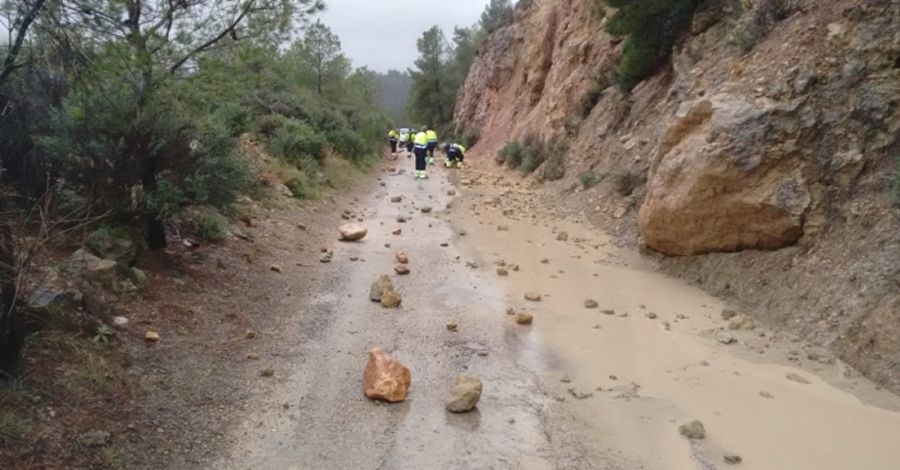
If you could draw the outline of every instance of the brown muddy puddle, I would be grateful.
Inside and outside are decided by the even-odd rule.
[[[561,222],[555,228],[498,216],[499,209],[483,205],[484,195],[464,188],[455,224],[470,234],[460,242],[481,255],[478,269],[493,272],[495,259],[518,264],[521,269],[497,280],[507,288],[509,306],[526,309],[536,317],[530,332],[515,340],[526,366],[542,369],[550,358],[550,368],[542,373],[546,384],[594,430],[597,440],[652,469],[725,468],[724,453],[732,453],[743,457],[739,468],[765,470],[846,470],[850,469],[887,470],[900,469],[900,412],[900,398],[880,389],[841,363],[825,365],[807,359],[805,351],[795,362],[786,360],[804,345],[781,338],[773,341],[771,328],[759,327],[753,331],[728,331],[737,342],[725,346],[714,339],[728,324],[719,317],[725,305],[701,291],[682,282],[652,272],[636,254],[614,248],[604,235],[583,225]],[[691,442],[679,436],[678,425],[697,419],[705,425],[706,439]],[[528,302],[523,298],[526,292],[542,293],[542,302]],[[597,300],[598,309],[585,309],[585,299]],[[795,373],[810,383],[802,383],[786,378]],[[565,230],[569,240],[557,241],[557,232]],[[498,231],[497,224],[508,225],[509,231]],[[473,214],[473,202],[480,214]]]

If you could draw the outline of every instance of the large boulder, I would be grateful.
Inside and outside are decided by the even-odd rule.
[[[340,239],[343,241],[355,241],[363,239],[367,234],[367,229],[363,226],[357,223],[349,223],[339,227]]]
[[[411,383],[411,370],[385,352],[382,348],[375,348],[369,351],[369,359],[363,374],[363,386],[366,397],[393,403],[404,401]]]
[[[745,249],[775,249],[795,244],[804,233],[804,217],[811,204],[811,195],[803,170],[803,150],[796,144],[801,135],[814,125],[815,119],[807,114],[801,102],[778,104],[767,100],[751,103],[726,93],[682,104],[661,137],[648,185],[647,194],[638,219],[643,238],[649,247],[669,255],[689,255]]]
[[[482,392],[482,383],[479,377],[471,374],[463,373],[458,375],[455,385],[445,403],[446,410],[456,413],[467,412],[474,409],[480,399]]]

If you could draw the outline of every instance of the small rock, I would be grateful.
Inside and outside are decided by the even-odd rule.
[[[509,227],[505,225],[498,225],[497,227],[498,231],[509,231]]]
[[[381,348],[375,348],[369,351],[369,359],[363,373],[363,386],[366,397],[373,399],[382,400],[393,403],[402,402],[406,397],[408,389],[411,384],[411,370],[389,355]]]
[[[402,302],[402,298],[399,293],[392,290],[390,290],[383,293],[381,301],[381,305],[386,308],[396,308],[400,306]]]
[[[299,223],[301,224],[297,224],[297,228],[302,231],[306,231],[307,230],[307,226],[305,224]]]
[[[245,334],[245,338],[248,339],[253,339],[257,337],[257,332],[254,330],[246,330]]]
[[[459,231],[459,235],[462,236],[466,236],[467,234],[467,232],[465,230],[461,229]]]
[[[616,314],[615,310],[611,309],[605,309],[600,312],[606,315],[614,315]]]
[[[431,213],[433,209],[433,208],[429,206],[425,206],[421,208],[421,212],[424,213]]]
[[[689,423],[684,424],[679,427],[679,433],[686,438],[695,440],[704,439],[705,435],[705,430],[703,424],[698,419]]]
[[[449,189],[447,193],[448,196],[454,196],[456,195],[456,191],[452,189]]]
[[[558,234],[556,239],[558,240],[556,241],[567,241],[569,236],[567,232],[563,231]]]
[[[274,272],[280,273],[282,272],[282,268],[280,266],[276,265],[272,265],[270,268],[270,270]]]
[[[410,274],[410,268],[406,265],[400,264],[395,266],[394,271],[399,275],[406,275]]]
[[[357,223],[349,223],[351,224],[346,224],[339,227],[340,239],[343,241],[357,241],[363,239],[368,233],[367,229],[363,226]]]
[[[516,271],[516,272],[520,270],[520,268],[518,264],[510,264],[507,268],[511,271]]]
[[[569,388],[568,391],[572,396],[578,400],[582,400],[593,397],[593,392],[579,392],[576,388],[572,387],[574,388]]]
[[[324,252],[320,257],[320,262],[323,263],[330,263],[334,254],[331,252]]]
[[[731,335],[725,332],[721,332],[716,336],[716,340],[720,343],[728,345],[734,343],[735,341],[734,337]]]
[[[408,256],[403,252],[398,252],[396,255],[396,259],[398,263],[404,264],[408,264],[409,262]]]
[[[549,264],[550,260],[545,258],[540,261],[541,264]]]
[[[592,299],[588,299],[584,301],[584,307],[587,309],[594,309],[599,308],[599,303],[596,301]]]
[[[649,312],[645,314],[645,317],[649,319],[656,319],[658,315],[653,312]]]
[[[617,380],[617,376],[615,375],[609,375],[609,379],[615,381]]]
[[[109,432],[97,430],[93,430],[79,435],[76,439],[79,445],[91,448],[102,447],[108,444],[112,438]]]
[[[116,326],[124,326],[128,324],[129,323],[129,319],[125,317],[121,316],[118,316],[113,319],[113,325]]]
[[[255,353],[251,353],[247,355],[247,359],[252,360],[259,360],[259,355]]]
[[[448,247],[449,245],[448,243],[444,242],[445,243],[440,243],[440,246],[443,247]]]
[[[561,383],[571,383],[572,380],[571,379],[568,375],[564,375],[560,380]]]
[[[744,314],[740,314],[731,318],[729,322],[729,329],[734,330],[753,330],[755,327],[754,321],[748,316]]]
[[[531,325],[533,322],[533,315],[524,312],[516,313],[516,323],[519,325]]]
[[[370,299],[375,302],[381,302],[383,296],[386,292],[395,290],[393,284],[389,276],[385,275],[381,275],[371,286],[370,291]]]
[[[458,413],[467,412],[475,408],[482,394],[483,386],[479,377],[471,374],[462,373],[457,376],[456,382],[445,403],[446,409],[451,412]]]
[[[402,229],[398,228],[392,231],[393,236],[394,235],[397,236],[402,234]]]
[[[527,292],[524,296],[525,299],[529,301],[538,302],[542,300],[542,295],[538,293],[532,292]]]
[[[466,262],[466,266],[473,269],[477,269],[478,268],[478,264],[474,262]]]
[[[508,276],[509,274],[508,270],[504,268],[500,267],[498,267],[496,271],[499,276]]]
[[[489,355],[488,351],[479,351],[475,354],[480,357],[485,357]]]
[[[399,223],[405,223],[407,222],[407,218],[401,215],[397,217],[396,221]]]
[[[265,377],[271,377],[273,376],[275,371],[272,367],[266,367],[260,371],[260,376]]]
[[[625,318],[629,316],[628,312],[623,311],[615,313],[617,314],[615,315],[620,318]]]
[[[735,311],[730,309],[723,309],[721,313],[721,318],[724,320],[729,320],[737,316],[739,314]]]
[[[390,199],[390,202],[394,203],[398,203],[402,201],[402,197],[400,196],[395,196]]]
[[[448,322],[446,325],[447,330],[454,332],[458,331],[458,324],[455,322]]]
[[[506,312],[508,316],[509,315],[515,315],[516,313],[515,309],[511,307],[509,307]]]
[[[726,463],[734,465],[738,464],[742,462],[742,457],[739,457],[741,456],[734,454],[728,453],[726,454],[725,454],[723,458]]]
[[[159,333],[158,333],[154,331],[147,331],[145,334],[145,339],[152,342],[157,342],[161,340]]]
[[[798,383],[806,385],[811,384],[811,382],[802,376],[798,374],[794,373],[790,373],[786,375],[787,379]]]
[[[768,399],[774,399],[774,394],[773,396],[770,392],[764,391],[762,391],[758,394],[762,397]]]

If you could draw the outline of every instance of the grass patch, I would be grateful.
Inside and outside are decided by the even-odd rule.
[[[26,437],[30,431],[32,426],[31,420],[25,417],[20,416],[15,410],[4,410],[0,412],[0,441],[8,444],[16,441],[20,441]]]
[[[587,171],[589,172],[584,172],[579,175],[579,179],[584,189],[589,189],[599,183],[599,179],[595,173],[591,171]]]
[[[194,221],[196,233],[200,238],[209,242],[218,243],[226,240],[225,222],[221,216],[212,212],[206,211],[200,213]]]

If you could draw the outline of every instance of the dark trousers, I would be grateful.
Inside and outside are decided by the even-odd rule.
[[[451,150],[447,153],[446,157],[447,159],[456,161],[461,162],[463,161],[464,157],[462,153],[456,150]]]
[[[415,167],[416,171],[426,171],[426,156],[427,152],[426,149],[415,149]]]
[[[407,152],[413,152],[414,145],[412,141],[411,140],[406,144],[406,148]]]
[[[392,139],[390,142],[391,151],[392,153],[396,153],[397,149],[397,141]]]
[[[427,153],[429,157],[433,157],[434,155],[434,151],[438,144],[436,142],[434,143],[428,143],[426,149],[427,149]]]

